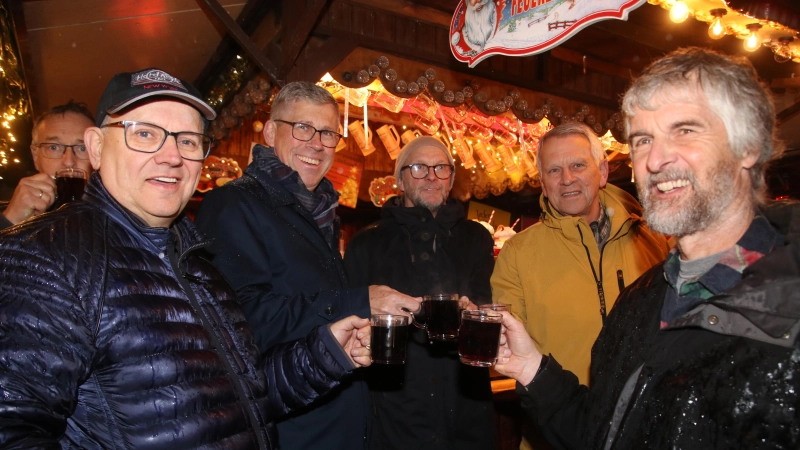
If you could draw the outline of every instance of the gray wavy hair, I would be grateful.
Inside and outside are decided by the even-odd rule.
[[[669,102],[689,99],[699,91],[704,95],[711,111],[719,117],[725,126],[729,145],[733,155],[739,158],[758,152],[758,161],[749,171],[751,182],[751,194],[756,203],[763,202],[765,187],[764,171],[768,162],[782,153],[783,145],[775,136],[775,111],[769,91],[758,79],[758,74],[748,59],[723,55],[714,51],[693,47],[676,50],[651,64],[632,85],[622,99],[622,109],[626,116],[626,133],[630,134],[630,119],[635,116],[635,108],[654,111],[665,101]]]

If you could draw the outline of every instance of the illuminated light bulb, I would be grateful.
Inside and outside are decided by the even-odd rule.
[[[714,18],[714,19],[709,27],[708,34],[710,38],[714,39],[718,39],[722,38],[725,34],[725,27],[723,26],[721,18],[728,13],[725,8],[719,8],[713,9],[709,12]]]
[[[783,37],[779,39],[779,43],[777,47],[773,48],[774,56],[775,61],[779,63],[783,63],[787,62],[792,59],[792,51],[789,45],[793,39],[792,37]]]
[[[761,42],[758,35],[758,31],[762,26],[757,23],[753,24],[748,24],[746,29],[750,30],[750,34],[745,38],[743,46],[745,50],[749,52],[753,52],[761,46]]]
[[[669,14],[670,20],[676,23],[681,23],[685,21],[689,16],[690,11],[687,5],[682,1],[676,1],[671,8]]]

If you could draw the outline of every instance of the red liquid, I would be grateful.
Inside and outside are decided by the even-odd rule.
[[[63,177],[57,177],[55,181],[57,190],[57,197],[51,209],[55,209],[66,203],[78,200],[82,197],[86,183],[87,182],[83,178]]]
[[[497,322],[484,322],[463,318],[459,332],[459,346],[458,351],[462,362],[466,364],[481,366],[489,366],[494,363],[497,357],[501,328],[501,323]]]
[[[427,319],[427,327],[429,338],[440,340],[448,340],[457,338],[460,322],[460,312],[457,300],[426,300],[422,302],[422,307]]]
[[[371,345],[372,359],[373,363],[386,364],[404,364],[406,359],[406,352],[408,337],[408,325],[388,327],[372,325],[371,330]]]

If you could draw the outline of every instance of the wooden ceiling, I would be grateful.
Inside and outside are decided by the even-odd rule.
[[[252,0],[142,0],[135,2],[110,2],[103,0],[2,0],[10,3],[34,113],[73,98],[95,105],[106,82],[114,73],[155,66],[194,82],[201,91],[208,92],[225,75],[237,53],[250,59],[254,66],[283,81],[302,78],[314,80],[341,62],[357,46],[450,70],[613,109],[628,81],[652,60],[680,46],[695,45],[714,48],[729,54],[743,54],[740,40],[729,36],[715,42],[707,36],[707,24],[691,19],[678,25],[669,21],[666,10],[646,3],[629,15],[629,21],[606,21],[591,25],[551,52],[520,58],[493,56],[471,69],[451,57],[448,42],[448,27],[459,0],[292,0],[274,1]],[[767,48],[748,55],[765,81],[774,87],[783,133],[791,149],[800,148],[800,76],[800,63],[777,64]],[[594,78],[610,84],[604,95],[577,81],[567,68],[584,64]]]

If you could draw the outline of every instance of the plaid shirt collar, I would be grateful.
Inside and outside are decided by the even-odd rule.
[[[743,271],[750,265],[762,258],[783,241],[783,236],[769,224],[768,220],[762,214],[757,214],[746,232],[734,246],[724,252],[717,264],[704,274],[698,277],[686,281],[681,287],[680,292],[676,290],[677,281],[680,270],[679,252],[673,247],[663,265],[665,278],[669,285],[662,310],[662,329],[671,321],[687,312],[699,303],[731,288],[741,281]]]

